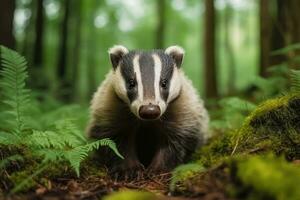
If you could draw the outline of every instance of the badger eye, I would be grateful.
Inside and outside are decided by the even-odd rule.
[[[129,89],[133,89],[136,85],[136,83],[134,79],[130,79],[128,83],[129,87]]]
[[[166,80],[162,80],[161,83],[161,87],[165,89],[166,89],[167,85],[167,81]]]

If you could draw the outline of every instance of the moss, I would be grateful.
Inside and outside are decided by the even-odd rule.
[[[171,191],[174,193],[175,191],[180,192],[181,190],[185,190],[185,188],[180,188],[183,187],[182,183],[199,173],[200,173],[206,170],[205,169],[202,165],[194,163],[189,163],[191,164],[186,164],[178,166],[178,167],[173,170],[171,179],[170,184],[169,186]]]
[[[227,157],[231,155],[232,151],[234,150],[235,142],[234,138],[236,138],[237,132],[238,131],[232,130],[234,131],[229,131],[226,133],[214,136],[214,137],[209,140],[208,144],[200,148],[193,156],[193,161],[194,161],[201,164],[205,167],[210,167],[222,163]]]
[[[199,196],[206,192],[209,193],[213,191],[217,188],[223,194],[227,195],[231,194],[236,197],[240,195],[249,199],[266,199],[281,196],[281,189],[284,195],[288,190],[287,186],[280,187],[283,183],[288,185],[293,183],[296,186],[296,179],[281,180],[284,175],[289,176],[293,176],[291,170],[297,174],[295,167],[280,159],[272,158],[268,158],[263,162],[264,157],[257,157],[256,154],[265,155],[271,152],[278,156],[283,155],[289,160],[295,160],[300,159],[300,97],[296,95],[288,95],[276,99],[268,100],[257,107],[245,120],[241,128],[234,130],[230,130],[222,134],[217,135],[210,139],[209,143],[197,151],[193,157],[195,163],[198,163],[207,168],[204,172],[200,170],[192,175],[182,179],[182,181],[172,180],[171,185],[171,191],[176,194],[181,194],[191,196]],[[272,184],[272,181],[282,181],[282,183],[278,182],[271,187],[267,187],[267,184]],[[265,185],[260,188],[259,181],[263,181]],[[292,192],[291,199],[295,196],[296,192]],[[267,172],[269,167],[273,173]],[[281,174],[279,179],[276,174]],[[258,168],[263,166],[264,164],[266,168]],[[295,186],[293,186],[291,190],[295,190]],[[256,179],[257,175],[262,177]],[[267,183],[268,179],[273,180]],[[256,192],[252,194],[252,189]],[[254,163],[252,167],[251,163]]]
[[[29,170],[23,170],[25,171],[21,171],[13,173],[10,177],[10,179],[14,185],[15,186],[16,186],[29,177],[33,173]],[[21,185],[23,186],[18,189],[18,192],[23,192],[28,191],[34,187],[35,187],[39,184],[33,179],[28,179],[28,181]]]
[[[211,196],[216,196],[220,199],[228,199],[227,191],[227,187],[231,186],[230,179],[229,168],[224,163],[215,167],[209,169],[196,171],[191,175],[187,176],[181,181],[176,183],[172,189],[171,192],[173,196],[197,197],[200,197],[204,199],[212,199]]]
[[[126,190],[124,191],[120,191],[107,196],[102,199],[107,200],[149,200],[162,199],[152,193],[148,192],[140,191],[130,190]]]
[[[237,153],[243,153],[267,151],[272,151],[278,155],[283,154],[290,160],[300,159],[300,100],[299,96],[294,95],[290,95],[275,99],[269,100],[258,106],[258,108],[247,117],[241,129],[239,130],[238,139]]]
[[[240,160],[237,164],[237,176],[244,186],[252,190],[248,195],[248,199],[266,199],[268,198],[282,200],[286,199],[295,200],[300,198],[299,182],[300,178],[300,169],[295,165],[287,162],[282,158],[277,158],[273,156],[253,156],[244,160]]]
[[[81,165],[81,176],[84,177],[91,175],[99,177],[107,177],[108,175],[106,168],[97,160],[100,160],[94,157],[95,156],[90,156],[88,159],[84,160],[82,164]]]

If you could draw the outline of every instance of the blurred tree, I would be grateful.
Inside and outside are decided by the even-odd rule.
[[[44,13],[43,0],[38,0],[37,3],[36,15],[35,28],[35,38],[34,51],[34,55],[33,62],[34,66],[39,68],[42,66],[43,54],[43,49],[44,31]]]
[[[224,27],[225,25],[224,31],[225,37],[224,41],[225,45],[227,62],[229,76],[228,81],[228,89],[231,94],[235,92],[235,87],[236,73],[235,64],[234,55],[231,38],[232,35],[230,33],[230,25],[233,11],[228,0],[226,2],[226,3],[224,19]]]
[[[285,45],[283,30],[285,26],[285,15],[288,14],[283,11],[286,9],[283,9],[284,7],[285,2],[281,0],[276,0],[275,5],[276,11],[272,17],[273,17],[272,21],[272,25],[271,34],[272,32],[271,39],[271,50],[277,50],[283,48]],[[282,55],[272,55],[270,59],[270,64],[271,66],[280,64],[281,63],[286,60],[286,57],[285,56],[281,54]]]
[[[204,58],[205,74],[204,72],[205,80],[205,90],[206,98],[213,98],[218,96],[217,77],[216,59],[215,50],[215,15],[214,0],[205,0],[205,23],[204,44]]]
[[[274,49],[279,49],[293,44],[300,43],[300,1],[298,0],[277,0],[276,2],[277,14],[277,18],[273,21],[275,21],[274,26],[275,31],[273,31],[278,36],[273,38],[273,43],[275,47]],[[287,59],[291,60],[294,56],[300,56],[300,52],[299,48],[289,52],[286,56],[281,55],[277,55],[272,59],[276,59],[274,64],[277,64]],[[292,68],[296,68],[299,64],[299,63],[295,65],[295,63],[290,63]],[[279,56],[279,61],[278,59]]]
[[[271,55],[274,50],[277,50],[296,43],[300,43],[300,12],[299,14],[300,6],[300,1],[296,0],[278,0],[274,1],[262,0],[260,2],[260,69],[260,75],[264,77],[268,76],[268,67],[280,64],[295,56],[300,55],[300,50],[296,49],[290,52],[286,55],[282,54]],[[299,64],[290,63],[290,67],[296,68]],[[273,7],[275,7],[275,12],[271,12]]]
[[[69,100],[70,96],[69,97],[68,87],[71,85],[68,83],[67,76],[67,59],[68,51],[67,53],[68,27],[69,23],[70,7],[70,0],[65,0],[63,6],[64,12],[62,20],[60,37],[58,55],[57,76],[58,79],[60,84],[58,90],[59,94],[58,95],[61,99],[66,101]]]
[[[260,5],[259,7],[260,9],[260,70],[259,72],[260,76],[265,77],[267,76],[267,69],[270,65],[270,54],[271,50],[270,48],[271,34],[270,25],[271,19],[269,9],[269,0],[261,0],[259,1]]]
[[[89,23],[88,32],[88,46],[89,44],[88,53],[87,63],[88,69],[88,95],[90,98],[95,91],[97,86],[96,77],[96,60],[94,59],[99,58],[96,56],[95,58],[94,53],[97,52],[97,41],[95,41],[96,35],[96,29],[94,25],[94,21],[96,14],[97,9],[99,9],[100,1],[93,1],[90,10],[88,19]]]
[[[0,44],[3,45],[4,45],[12,49],[15,49],[15,40],[13,32],[13,27],[14,13],[16,5],[15,4],[15,0],[1,0],[0,7]]]
[[[34,48],[31,48],[34,46],[35,32],[35,21],[37,20],[34,20],[36,16],[34,16],[38,13],[36,12],[35,11],[33,15],[32,13],[29,17],[28,15],[27,23],[25,24],[24,31],[24,36],[21,42],[20,48],[20,52],[24,55],[29,63],[32,63],[33,59],[34,52]],[[30,1],[23,5],[25,10],[26,9],[30,10],[31,12],[37,9],[36,1]]]
[[[158,21],[157,21],[156,38],[156,48],[160,49],[164,47],[164,43],[165,27],[165,16],[166,4],[165,0],[158,0],[156,1],[157,13]]]
[[[72,2],[74,3],[74,8],[72,11],[72,16],[75,20],[74,27],[75,38],[74,36],[73,58],[73,62],[71,64],[73,70],[72,71],[72,90],[75,95],[74,94],[73,98],[77,99],[77,85],[79,78],[79,70],[80,57],[81,41],[81,36],[82,14],[82,0],[77,0],[77,2],[76,3]]]

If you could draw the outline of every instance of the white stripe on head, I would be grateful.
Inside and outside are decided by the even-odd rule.
[[[169,91],[169,95],[167,101],[167,103],[169,103],[173,100],[179,95],[181,88],[181,77],[180,73],[182,73],[180,69],[178,69],[175,65],[174,68],[172,76],[170,82]]]
[[[139,57],[140,57],[139,55],[135,55],[135,57],[133,59],[133,66],[136,77],[138,89],[138,100],[142,102],[143,100],[143,87],[141,78],[141,74],[139,62]]]
[[[154,81],[155,97],[155,102],[158,102],[162,100],[161,98],[160,91],[160,79],[161,75],[162,65],[161,61],[158,55],[154,54],[153,53],[152,57],[154,61]]]
[[[165,101],[161,98],[160,89],[160,83],[162,67],[162,63],[160,57],[158,55],[154,54],[153,53],[152,57],[154,61],[154,79],[155,97],[155,103],[159,106],[161,111],[161,116],[165,111],[167,106]]]
[[[129,103],[130,103],[130,101],[127,95],[127,92],[125,80],[123,79],[121,74],[120,67],[118,67],[114,72],[112,78],[113,76],[113,85],[114,89],[117,94],[124,102]]]

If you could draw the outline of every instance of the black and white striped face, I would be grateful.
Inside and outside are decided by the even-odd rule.
[[[117,94],[122,100],[128,104],[132,112],[139,118],[145,120],[154,120],[159,118],[166,111],[168,104],[178,96],[181,88],[180,69],[184,53],[184,50],[180,47],[176,46],[172,46],[164,50],[140,51],[128,51],[125,47],[117,45],[111,48],[109,52],[114,71],[114,88]]]

